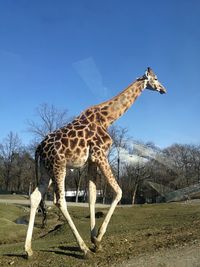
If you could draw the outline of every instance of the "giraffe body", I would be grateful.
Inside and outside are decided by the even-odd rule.
[[[90,227],[91,231],[91,240],[94,244],[96,250],[100,247],[100,243],[109,223],[111,217],[122,195],[121,189],[117,183],[107,159],[107,152],[112,144],[112,140],[106,129],[125,112],[130,107],[145,88],[165,93],[165,89],[158,81],[156,76],[149,67],[145,74],[137,80],[115,97],[98,105],[93,106],[87,109],[83,112],[69,124],[51,133],[41,142],[36,151],[36,167],[39,162],[41,178],[36,189],[31,195],[31,208],[29,224],[25,244],[25,250],[28,256],[32,256],[31,241],[35,215],[38,205],[43,198],[50,184],[53,183],[55,194],[55,203],[60,209],[67,221],[82,251],[87,255],[90,251],[79,234],[68,212],[65,199],[65,182],[66,170],[70,168],[77,168],[81,167],[88,162],[89,188]],[[95,211],[96,193],[95,174],[98,167],[115,193],[114,199],[102,224],[97,233],[95,226]]]
[[[64,164],[68,168],[75,168],[82,167],[86,162],[88,160],[89,154],[92,156],[93,152],[102,149],[106,151],[112,143],[112,139],[111,138],[105,129],[101,127],[96,117],[98,117],[100,113],[98,109],[93,107],[88,109],[73,121],[66,126],[59,129],[48,135],[41,143],[38,148],[41,162],[42,161],[46,168],[50,170],[54,169],[59,168],[60,163]],[[87,119],[88,113],[89,117]]]

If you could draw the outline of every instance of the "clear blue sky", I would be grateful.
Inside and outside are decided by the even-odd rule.
[[[24,143],[28,143],[33,137],[26,131],[26,119],[36,120],[35,109],[42,103],[46,102],[62,109],[67,108],[70,116],[76,115],[89,106],[111,98],[144,73],[146,67],[151,66],[167,89],[167,95],[160,95],[154,92],[145,91],[131,108],[117,123],[129,130],[129,135],[138,140],[153,141],[157,146],[166,147],[176,142],[183,143],[200,143],[200,86],[199,82],[200,74],[200,0],[170,0],[166,1],[154,0],[119,0],[82,0],[70,1],[36,0],[32,1],[22,0],[0,0],[0,142],[10,131],[17,132]]]

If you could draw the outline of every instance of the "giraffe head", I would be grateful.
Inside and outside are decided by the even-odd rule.
[[[154,90],[152,91],[157,91],[162,94],[166,93],[166,89],[163,86],[158,80],[156,75],[154,73],[152,69],[148,67],[143,77],[143,78],[145,81],[145,89]]]

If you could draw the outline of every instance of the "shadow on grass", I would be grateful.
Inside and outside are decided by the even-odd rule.
[[[27,259],[27,255],[24,253],[6,253],[2,255],[4,256],[11,257],[15,257],[20,258]]]
[[[67,246],[58,246],[59,249],[64,250],[72,251],[77,252],[81,252],[81,249],[80,248],[76,246],[77,247],[73,246],[75,247],[71,246],[73,247]]]
[[[34,252],[40,252],[55,253],[55,254],[67,256],[72,257],[78,259],[85,259],[85,257],[79,247],[78,247],[60,246],[56,248],[44,249],[37,250]],[[27,255],[24,253],[4,253],[3,256],[11,257],[15,257],[23,259],[28,259]],[[80,254],[76,253],[79,252]]]
[[[51,252],[59,255],[63,255],[71,257],[78,259],[85,259],[84,255],[81,253],[83,253],[80,249],[79,247],[75,247],[63,246],[59,246],[56,250],[56,248],[47,249],[45,250],[41,250],[39,251],[47,252]],[[77,252],[79,252],[82,254],[77,254]],[[59,249],[61,250],[58,250]],[[68,251],[70,252],[67,252]]]
[[[57,230],[61,228],[60,227],[64,224],[60,224],[56,225],[53,229],[50,230],[39,238],[43,238],[47,236],[48,234],[52,233]]]

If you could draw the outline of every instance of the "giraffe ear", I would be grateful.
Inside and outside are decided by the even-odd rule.
[[[148,70],[146,71],[144,77],[145,75],[145,79],[148,79],[149,77],[149,75]]]
[[[150,76],[152,71],[150,67],[148,67],[145,73],[146,79],[149,79],[149,75]]]

